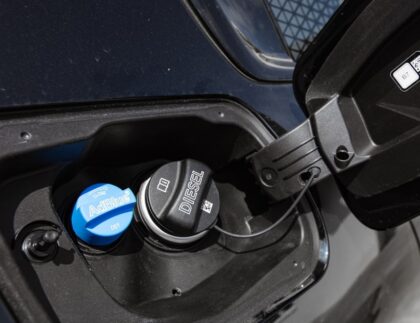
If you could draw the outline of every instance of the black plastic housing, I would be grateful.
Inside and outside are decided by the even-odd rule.
[[[373,0],[365,7],[356,0],[354,13],[346,11],[352,6],[350,0],[333,19],[319,36],[326,42],[314,44],[312,48],[298,64],[295,74],[295,90],[301,102],[305,104],[310,114],[315,135],[325,161],[336,176],[347,203],[357,217],[366,225],[375,229],[385,229],[399,225],[420,214],[420,205],[418,201],[420,170],[420,155],[415,151],[420,143],[420,131],[418,99],[418,84],[404,92],[393,79],[392,73],[418,50],[419,42],[413,30],[417,30],[420,25],[419,15],[420,3],[414,0],[406,0],[404,4],[390,0]],[[336,35],[327,40],[326,35]],[[339,38],[335,37],[338,32],[342,33]],[[342,161],[339,156],[345,157]]]
[[[13,279],[14,290],[26,289],[24,304],[38,321],[116,321],[127,322],[145,320],[184,322],[200,319],[211,321],[256,321],[317,281],[325,270],[328,257],[328,246],[321,219],[314,205],[306,202],[300,206],[300,218],[292,217],[281,226],[259,239],[239,241],[221,236],[214,231],[198,243],[184,248],[160,245],[144,233],[140,224],[135,224],[119,242],[108,250],[88,250],[77,242],[67,223],[69,212],[79,192],[88,185],[99,181],[136,189],[154,170],[165,162],[189,157],[206,162],[214,171],[214,178],[220,192],[221,204],[220,217],[222,226],[231,231],[247,234],[269,225],[287,208],[289,201],[273,205],[259,188],[245,158],[273,141],[273,133],[252,113],[235,103],[224,101],[207,103],[193,102],[141,105],[86,107],[74,112],[45,111],[42,115],[15,114],[0,122],[0,134],[4,139],[0,153],[1,193],[13,197],[0,203],[0,233],[6,243],[1,254],[19,269]],[[43,264],[30,263],[20,251],[21,232],[47,224],[62,228],[57,255],[51,262]],[[15,293],[4,290],[4,294],[12,298]]]

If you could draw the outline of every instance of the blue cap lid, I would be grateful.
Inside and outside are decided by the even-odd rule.
[[[111,184],[101,184],[93,185],[84,190],[79,197],[73,209],[71,220],[73,229],[78,238],[90,245],[99,246],[109,245],[118,239],[132,222],[134,207],[136,203],[136,199],[132,191],[128,188],[123,190],[118,187]]]

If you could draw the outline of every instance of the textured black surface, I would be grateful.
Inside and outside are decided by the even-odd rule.
[[[268,0],[269,5],[277,22],[293,58],[296,59],[301,55],[323,27],[328,21],[340,5],[343,0]]]

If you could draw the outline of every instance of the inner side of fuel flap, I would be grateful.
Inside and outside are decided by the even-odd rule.
[[[420,97],[419,85],[415,79],[409,84],[401,84],[396,77],[397,73],[408,66],[415,76],[419,79],[419,74],[412,65],[420,58],[420,42],[411,32],[420,26],[420,19],[417,15],[406,23],[386,41],[368,61],[365,68],[349,87],[348,91],[354,99],[353,103],[360,112],[368,131],[371,150],[369,163],[343,176],[343,183],[347,188],[347,197],[350,202],[357,207],[357,211],[370,226],[382,229],[400,224],[418,215],[420,210],[420,201],[418,197],[418,191],[420,187],[420,155],[416,149],[420,143],[420,105],[418,104]]]
[[[265,228],[276,220],[288,207],[290,200],[275,203],[260,189],[248,164],[247,157],[273,141],[273,133],[251,112],[232,102],[220,101],[160,105],[132,104],[115,108],[106,107],[81,110],[70,117],[65,113],[39,114],[30,118],[18,114],[13,122],[0,121],[0,134],[3,138],[0,151],[1,192],[13,198],[0,202],[0,232],[6,241],[14,241],[15,237],[32,226],[49,223],[64,230],[59,240],[59,249],[53,261],[39,265],[30,263],[21,253],[18,241],[10,245],[12,257],[22,271],[21,282],[29,286],[51,320],[68,320],[71,312],[72,319],[95,316],[99,320],[111,319],[128,321],[140,319],[191,321],[201,318],[217,317],[224,321],[230,318],[241,321],[254,316],[273,304],[281,306],[282,302],[314,283],[324,271],[328,255],[328,246],[320,215],[312,212],[314,205],[305,200],[299,207],[299,216],[293,215],[279,227],[256,239],[238,240],[220,235],[212,231],[199,241],[185,248],[167,245],[148,236],[141,226],[133,223],[122,239],[110,249],[97,251],[84,247],[77,241],[69,223],[69,216],[76,198],[83,189],[94,183],[110,183],[136,192],[141,184],[159,166],[169,161],[191,158],[204,162],[213,170],[221,201],[219,225],[232,232],[247,234]],[[23,128],[37,141],[19,146],[21,150],[11,151],[16,145],[16,133],[21,133]]]
[[[313,128],[324,159],[335,174],[346,202],[361,222],[374,229],[385,229],[399,225],[418,215],[420,210],[420,201],[418,197],[420,170],[420,156],[416,149],[420,143],[420,115],[418,83],[420,76],[416,62],[420,60],[420,42],[412,31],[420,28],[420,19],[418,15],[420,4],[415,1],[409,1],[408,7],[401,10],[397,3],[383,0],[374,2],[366,8],[347,30],[331,52],[318,72],[313,76],[305,94],[305,103],[310,111]],[[346,163],[339,163],[343,150],[347,157]],[[401,74],[409,68],[408,79],[404,80]],[[366,23],[372,19],[376,22],[366,29]],[[355,48],[359,48],[357,57],[352,54]],[[360,37],[361,27],[364,31],[364,37]]]

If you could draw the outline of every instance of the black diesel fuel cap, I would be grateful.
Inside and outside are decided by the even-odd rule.
[[[176,243],[190,243],[202,237],[216,222],[220,207],[219,193],[212,177],[212,173],[209,167],[198,161],[189,159],[164,164],[141,186],[138,196],[138,209],[140,217],[149,229],[165,240]]]

